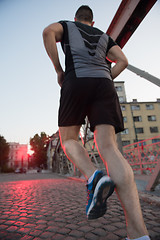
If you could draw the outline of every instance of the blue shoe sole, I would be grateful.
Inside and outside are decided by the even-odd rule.
[[[96,219],[103,216],[105,213],[107,209],[107,202],[106,204],[107,199],[111,196],[114,191],[115,185],[113,181],[111,180],[107,181],[106,178],[108,178],[107,176],[103,176],[97,184],[96,188],[95,189],[92,201],[90,205],[87,216],[88,220],[95,219]]]

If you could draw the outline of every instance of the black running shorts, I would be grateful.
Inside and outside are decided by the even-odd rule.
[[[87,115],[90,123],[90,130],[94,131],[95,126],[102,124],[108,124],[114,126],[116,134],[117,133],[124,130],[123,119],[120,106],[118,97],[114,85],[113,81],[105,78],[79,78],[73,77],[69,79],[66,79],[63,83],[61,90],[60,105],[59,110],[58,123],[59,127],[65,126],[69,126],[80,125],[84,124]]]

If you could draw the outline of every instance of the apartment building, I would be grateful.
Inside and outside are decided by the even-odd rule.
[[[160,135],[160,102],[158,99],[157,102],[137,102],[135,99],[133,102],[121,103],[122,114],[123,114],[125,130],[121,133],[121,135],[123,146],[138,141],[151,138]],[[159,137],[156,141],[160,141]]]
[[[124,122],[125,130],[121,133],[122,145],[124,146],[135,142],[138,141],[151,138],[156,136],[160,136],[160,98],[159,100],[158,98],[156,102],[138,102],[136,98],[135,100],[134,98],[132,102],[126,102],[126,97],[124,87],[124,82],[115,82],[115,87],[120,101]],[[160,141],[160,137],[155,140],[152,141]]]

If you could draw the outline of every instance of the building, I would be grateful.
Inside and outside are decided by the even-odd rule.
[[[132,102],[127,102],[124,87],[124,82],[115,82],[115,87],[120,101],[124,122],[125,129],[121,134],[122,145],[124,146],[132,143],[157,136],[160,136],[160,98],[159,100],[158,98],[156,102],[138,102],[136,98],[135,100],[134,98]],[[158,139],[152,141],[160,141],[160,138],[156,138]]]
[[[121,134],[122,142],[123,146],[139,141],[146,139],[152,138],[156,136],[160,136],[160,103],[158,99],[157,102],[138,102],[134,99],[133,102],[121,103],[121,107],[124,120],[125,129]],[[159,139],[158,137],[156,141],[160,141],[160,137]]]
[[[50,137],[50,139],[47,150],[47,167],[48,169],[52,169],[53,167],[53,161],[55,150],[59,140],[59,133],[58,131]]]
[[[13,142],[11,143],[10,141],[9,146],[10,150],[9,152],[9,156],[8,167],[11,168],[15,169],[20,168],[28,168],[28,145],[26,144],[21,144]]]

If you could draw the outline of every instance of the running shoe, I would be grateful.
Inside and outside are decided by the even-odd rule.
[[[105,213],[107,209],[107,206],[106,201],[111,195],[114,191],[115,185],[114,183],[109,176],[105,175],[102,171],[96,171],[95,175],[91,183],[87,184],[87,191],[88,195],[87,198],[86,213],[88,220],[95,219],[103,216]]]

